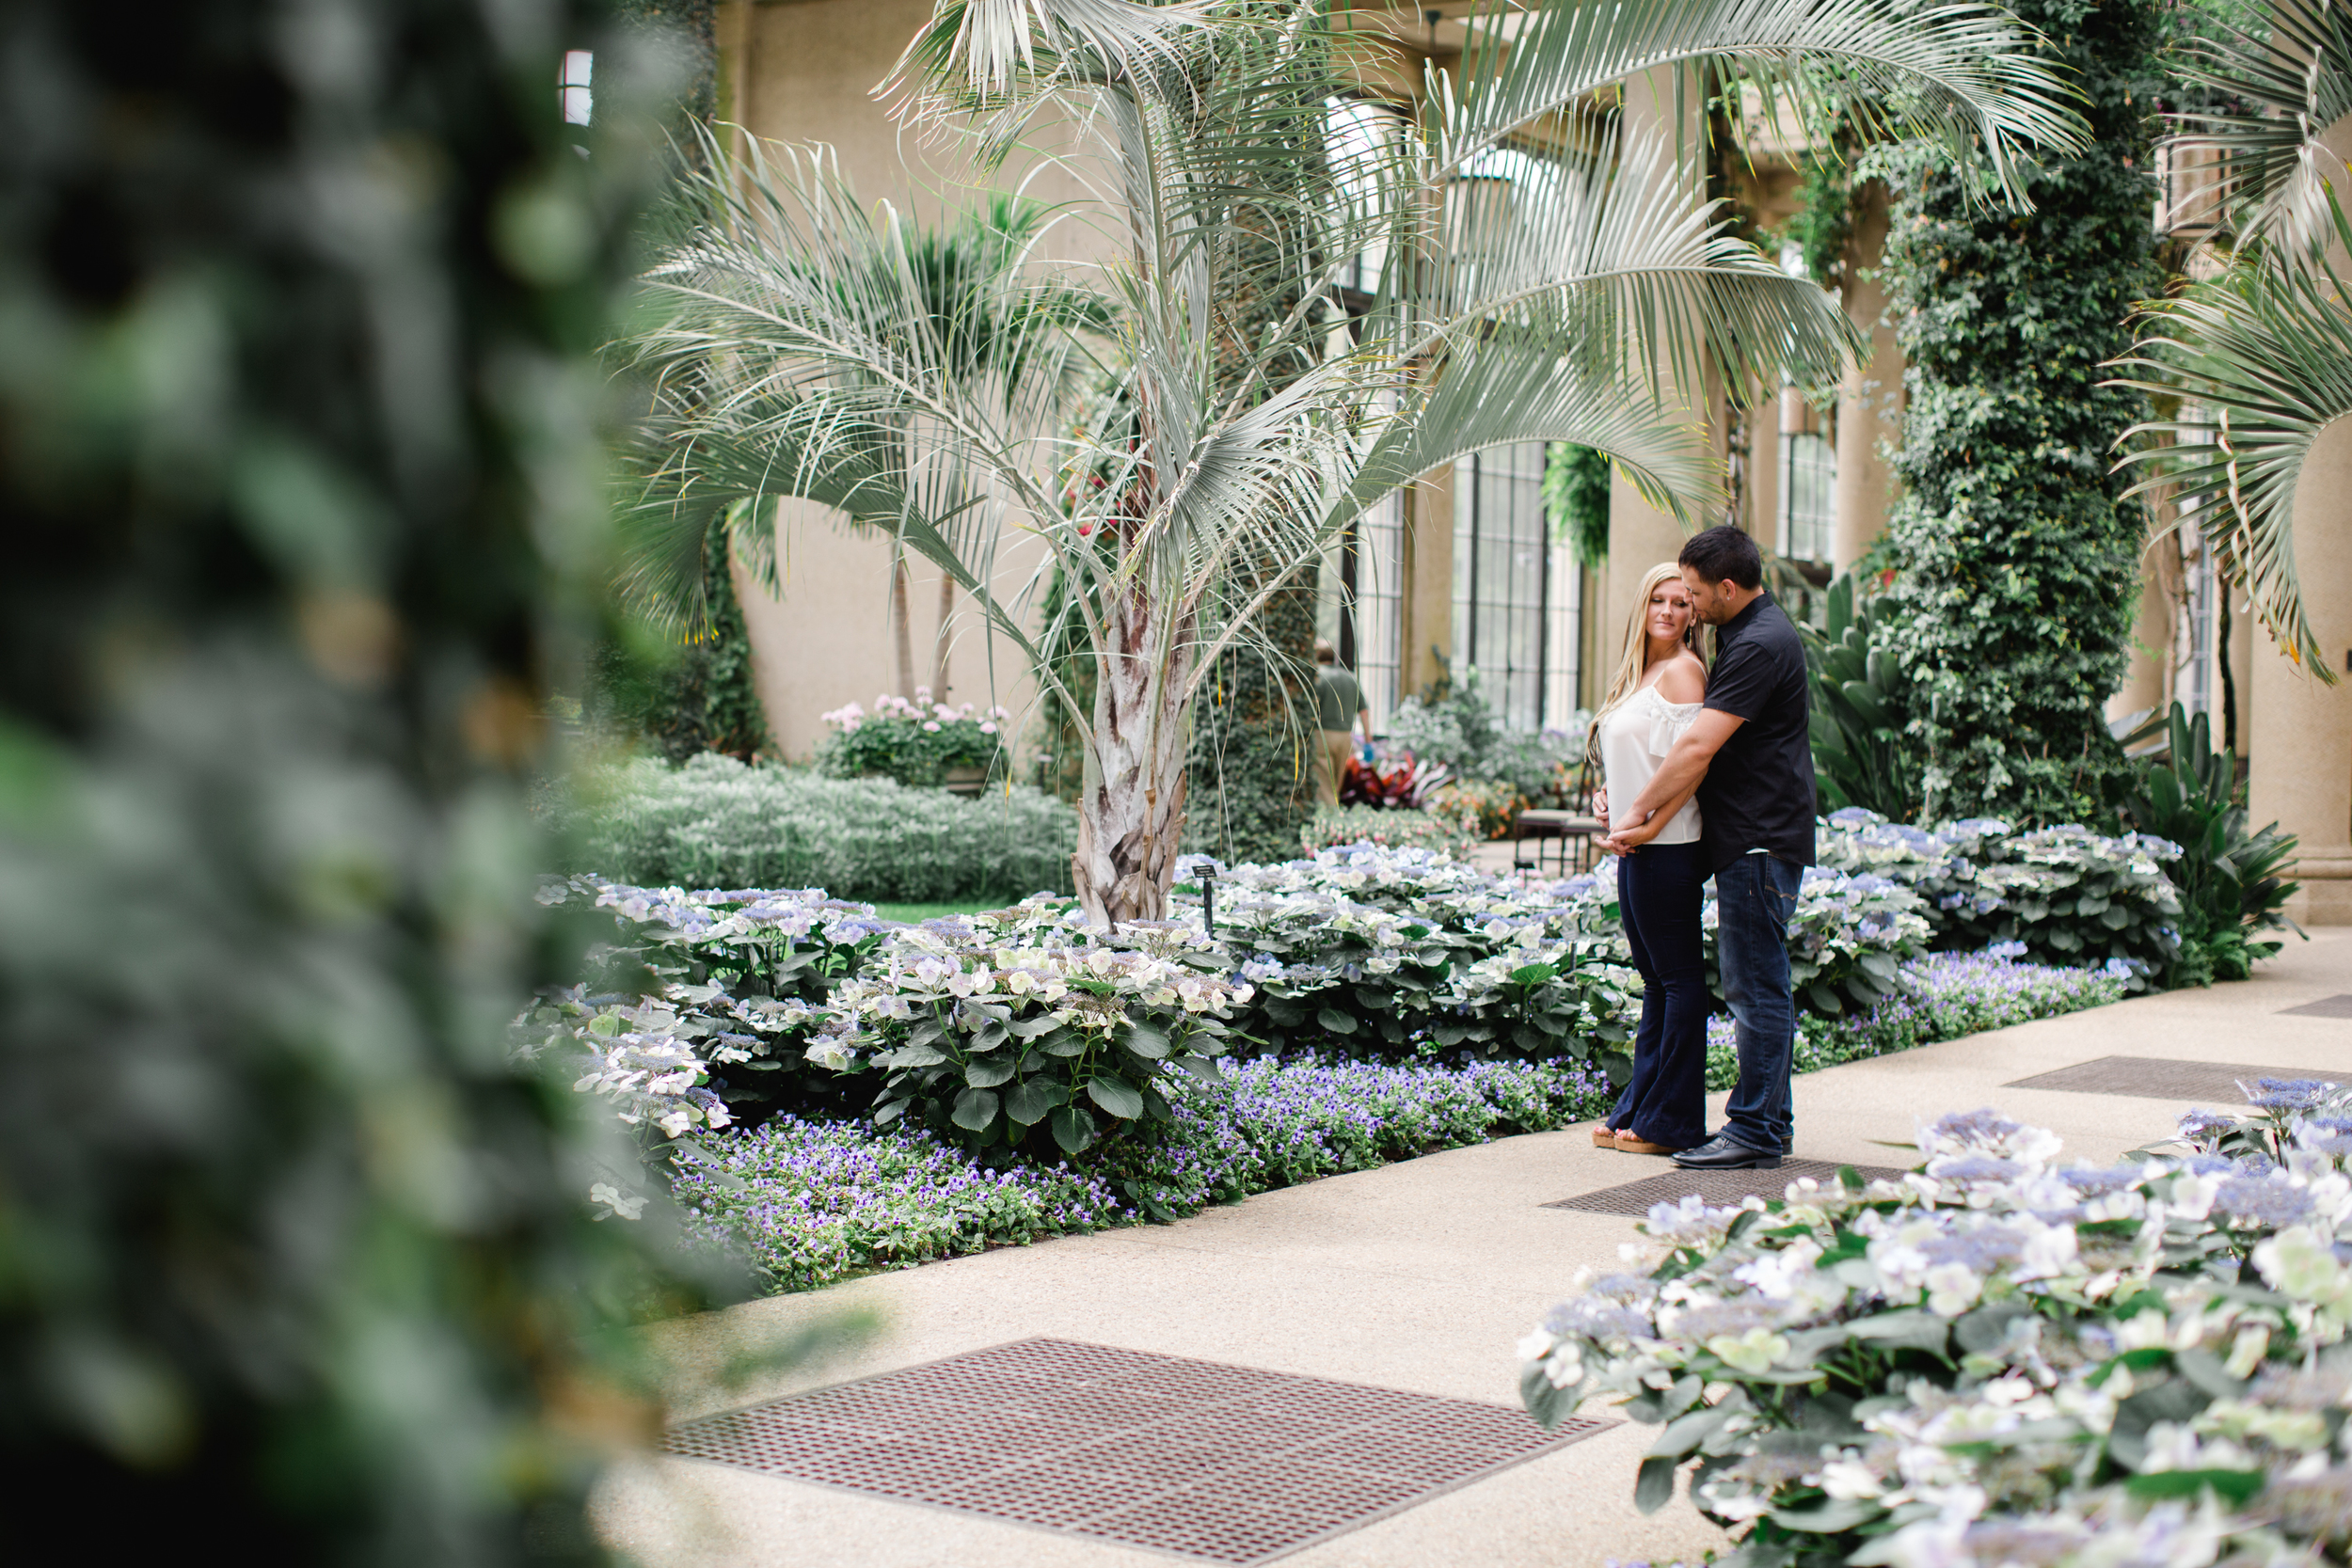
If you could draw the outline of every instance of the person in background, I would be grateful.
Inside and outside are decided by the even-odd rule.
[[[1318,786],[1322,802],[1336,806],[1351,744],[1351,722],[1359,726],[1363,744],[1368,751],[1372,742],[1371,720],[1358,680],[1347,669],[1337,662],[1336,651],[1328,641],[1318,638],[1316,643],[1318,720],[1322,736],[1316,762]]]
[[[1708,870],[1700,814],[1691,784],[1658,810],[1665,824],[1644,846],[1620,857],[1616,872],[1619,907],[1632,958],[1645,982],[1632,1072],[1613,1112],[1593,1132],[1596,1145],[1639,1154],[1669,1155],[1705,1141],[1706,1025],[1710,1005],[1706,977],[1701,916]],[[1622,655],[1590,733],[1605,781],[1603,798],[1636,800],[1673,748],[1701,714],[1708,671],[1696,648],[1699,627],[1680,568],[1670,562],[1651,568],[1640,584],[1624,635]]]
[[[1791,1072],[1795,1025],[1786,939],[1805,870],[1815,860],[1816,780],[1810,750],[1807,671],[1801,640],[1791,621],[1763,588],[1761,556],[1755,542],[1737,528],[1719,525],[1690,539],[1678,558],[1697,619],[1718,627],[1719,650],[1708,680],[1703,711],[1635,799],[1609,800],[1605,847],[1617,854],[1655,838],[1667,824],[1666,810],[1695,785],[1707,861],[1717,890],[1719,958],[1724,995],[1737,1023],[1739,1075],[1719,1136],[1676,1155],[1677,1164],[1694,1169],[1777,1168],[1794,1141]]]

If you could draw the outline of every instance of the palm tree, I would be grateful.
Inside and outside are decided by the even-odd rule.
[[[692,388],[658,434],[672,458],[647,505],[783,469],[938,562],[1016,645],[1032,649],[1018,596],[995,592],[995,554],[1015,538],[1033,540],[1076,590],[1061,596],[1095,664],[1073,881],[1089,915],[1110,924],[1162,914],[1185,811],[1186,728],[1198,682],[1290,579],[1235,568],[1270,560],[1310,572],[1328,541],[1386,493],[1464,454],[1501,443],[1557,439],[1599,449],[1655,504],[1694,520],[1720,509],[1720,462],[1669,392],[1713,373],[1738,388],[1788,369],[1804,382],[1833,380],[1857,344],[1834,301],[1724,232],[1676,135],[1628,129],[1611,94],[1632,72],[1743,77],[1770,101],[1827,98],[1875,124],[1900,103],[1912,132],[1941,135],[2018,199],[2017,160],[2029,140],[2074,145],[2079,124],[2005,13],[1974,4],[1918,8],[1899,0],[1615,0],[1483,16],[1458,78],[1432,74],[1421,118],[1375,135],[1330,107],[1355,91],[1346,40],[1322,5],[1255,0],[945,0],[895,77],[909,115],[1001,155],[1049,111],[1092,133],[1073,166],[1095,176],[1120,259],[1103,273],[1117,313],[1102,360],[1120,388],[1106,418],[1057,431],[1041,396],[1012,405],[977,399],[940,374],[934,336],[901,279],[871,265],[874,222],[822,155],[791,155],[788,182],[748,179],[758,221],[707,227],[676,250],[652,284],[667,315],[637,337],[637,360],[659,383]],[[954,511],[918,504],[872,460],[894,432],[916,426],[989,502]],[[1331,305],[1341,266],[1365,254],[1382,258],[1369,305],[1343,324]],[[1509,198],[1481,199],[1502,173]]]
[[[763,377],[770,367],[732,355],[658,360],[625,342],[624,357],[651,372],[652,417],[637,426],[635,457],[647,492],[623,513],[632,567],[623,585],[628,596],[663,621],[700,621],[709,560],[739,550],[773,593],[780,591],[772,502],[783,498],[818,500],[891,536],[890,596],[898,694],[916,691],[905,543],[897,515],[910,508],[936,526],[974,505],[969,474],[911,418],[866,422],[815,461],[786,437],[797,390]],[[1030,276],[1029,259],[1055,221],[1043,205],[1010,193],[989,190],[951,226],[930,229],[897,215],[861,228],[828,277],[805,270],[805,257],[769,255],[761,260],[792,275],[794,285],[831,293],[839,310],[870,314],[860,329],[878,341],[918,327],[931,374],[964,399],[991,400],[1018,421],[1031,407],[1056,408],[1074,388],[1069,334],[1107,329],[1106,301],[1057,278]],[[740,261],[733,248],[772,215],[781,187],[756,143],[742,166],[705,128],[698,155],[681,169],[669,209],[657,223],[675,234],[652,277],[658,296],[677,274]],[[945,697],[957,578],[941,575],[930,689]],[[696,439],[722,425],[739,433],[766,429],[777,438],[768,447]],[[722,386],[728,401],[723,412],[710,403]],[[787,149],[787,164],[797,171],[803,160]]]
[[[2337,679],[2307,620],[2291,525],[2301,472],[2322,427],[2352,411],[2352,309],[2325,248],[2330,240],[2352,247],[2352,232],[2334,187],[2346,169],[2322,137],[2352,110],[2352,0],[2271,0],[2251,31],[2215,20],[2212,35],[2196,41],[2188,79],[2235,106],[2172,115],[2176,131],[2159,144],[2174,166],[2211,169],[2225,205],[2209,247],[2228,262],[2220,274],[2144,307],[2144,331],[2122,367],[2143,372],[2121,379],[2157,397],[2176,413],[2134,426],[2122,462],[2147,471],[2131,494],[2169,488],[2175,518],[2197,519],[2221,578],[2243,592],[2281,652],[2328,684]]]

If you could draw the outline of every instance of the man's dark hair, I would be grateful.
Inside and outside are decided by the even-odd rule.
[[[1723,525],[1705,530],[1685,543],[1677,556],[1677,565],[1698,571],[1708,584],[1729,580],[1745,591],[1759,588],[1762,578],[1762,559],[1757,545],[1748,534],[1734,526]]]

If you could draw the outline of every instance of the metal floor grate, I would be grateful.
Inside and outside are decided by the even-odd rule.
[[[2250,1086],[2261,1077],[2292,1079],[2331,1076],[2342,1081],[2346,1074],[2305,1068],[2209,1063],[2177,1059],[2106,1056],[2006,1084],[2002,1086],[2047,1089],[2164,1100],[2217,1102],[2224,1108],[2244,1103],[2240,1082]]]
[[[2352,1019],[2352,994],[2338,994],[2299,1006],[2277,1010],[2283,1016],[2309,1016],[2337,1019]]]
[[[1549,1434],[1518,1409],[1065,1340],[1036,1338],[677,1426],[662,1445],[674,1453],[1139,1548],[1222,1563],[1262,1563],[1618,1424],[1575,1418]]]
[[[1674,1166],[1657,1176],[1554,1201],[1543,1206],[1604,1213],[1642,1216],[1660,1202],[1674,1203],[1695,1192],[1711,1206],[1736,1205],[1751,1195],[1780,1200],[1789,1183],[1806,1176],[1827,1184],[1837,1180],[1838,1164],[1803,1159],[1785,1159],[1777,1169],[1689,1172]],[[1898,1168],[1872,1165],[1855,1166],[1865,1180],[1897,1178],[1903,1173]]]

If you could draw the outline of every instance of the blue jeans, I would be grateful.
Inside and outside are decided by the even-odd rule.
[[[1780,1153],[1794,1131],[1790,1085],[1795,1027],[1786,935],[1803,879],[1803,867],[1766,854],[1746,854],[1716,872],[1719,962],[1724,995],[1737,1024],[1738,1082],[1726,1106],[1724,1132],[1739,1144],[1760,1152]]]
[[[1707,853],[1700,843],[1646,846],[1618,862],[1617,880],[1621,913],[1633,961],[1645,983],[1632,1074],[1610,1118],[1612,1125],[1670,1148],[1687,1148],[1705,1141],[1706,1023],[1711,1006],[1706,984],[1701,918]]]

